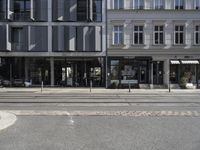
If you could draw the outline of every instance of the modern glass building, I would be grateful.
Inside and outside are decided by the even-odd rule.
[[[105,64],[106,48],[105,44],[106,34],[105,15],[106,9],[106,4],[105,0],[0,0],[0,80],[6,85],[16,86],[26,82],[30,83],[33,86],[41,85],[42,80],[45,86],[58,86],[81,87],[89,86],[90,81],[93,81],[93,86],[101,87],[105,87]]]

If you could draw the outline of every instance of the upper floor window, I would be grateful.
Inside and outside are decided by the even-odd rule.
[[[78,0],[77,3],[77,20],[80,21],[85,21],[88,19],[88,15],[87,12],[88,14],[87,7],[87,1],[83,0]]]
[[[113,0],[114,2],[114,9],[123,9],[124,7],[124,1],[122,0]]]
[[[102,21],[102,0],[94,0],[93,3],[93,21]]]
[[[195,26],[194,39],[194,44],[196,45],[200,45],[200,24],[199,26]]]
[[[199,10],[200,8],[200,0],[194,0],[194,6],[196,10]]]
[[[144,43],[144,36],[143,31],[144,29],[143,28],[145,27],[141,26],[134,26],[134,35],[133,33],[134,37],[133,35],[134,43],[135,44],[139,45]]]
[[[184,0],[175,0],[175,8],[176,10],[180,10],[184,9],[184,8],[185,3]]]
[[[30,18],[30,0],[15,0],[14,3],[14,20],[29,20]]]
[[[5,17],[6,15],[6,2],[2,0],[0,0],[0,20],[3,19],[7,18]]]
[[[24,50],[25,44],[24,37],[24,35],[25,37],[24,32],[22,27],[16,27],[12,28],[11,32],[11,36],[12,50],[15,51],[19,51]]]
[[[123,40],[123,26],[121,25],[119,26],[114,26],[113,29],[113,45],[122,45],[124,41]]]
[[[134,0],[134,8],[137,9],[144,9],[144,0]]]
[[[155,9],[164,9],[164,0],[154,0],[154,5]]]
[[[154,29],[154,44],[156,45],[160,45],[164,44],[164,26],[155,26]]]
[[[175,26],[174,39],[174,44],[177,45],[184,44],[184,26],[182,25],[177,25]]]

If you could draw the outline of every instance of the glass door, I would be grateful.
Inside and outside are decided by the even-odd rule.
[[[153,62],[153,84],[160,85],[164,84],[163,83],[163,62],[161,61],[155,61],[157,62]]]

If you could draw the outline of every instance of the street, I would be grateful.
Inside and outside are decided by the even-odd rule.
[[[1,92],[0,101],[0,110],[17,115],[17,120],[12,126],[0,131],[0,150],[36,150],[40,149],[45,150],[200,150],[200,104],[199,97],[200,95],[198,91],[188,92],[176,92],[172,93],[162,92],[156,92],[114,93],[55,93],[21,92],[11,91],[13,92]]]

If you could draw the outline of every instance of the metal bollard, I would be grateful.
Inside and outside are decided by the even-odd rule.
[[[43,92],[43,80],[41,83],[41,92]]]
[[[92,79],[90,82],[90,92],[92,92]]]
[[[130,82],[128,82],[129,90],[129,94],[131,91],[131,86]]]
[[[168,87],[169,85],[168,89],[169,87],[169,94],[171,91],[171,86],[170,81]]]

